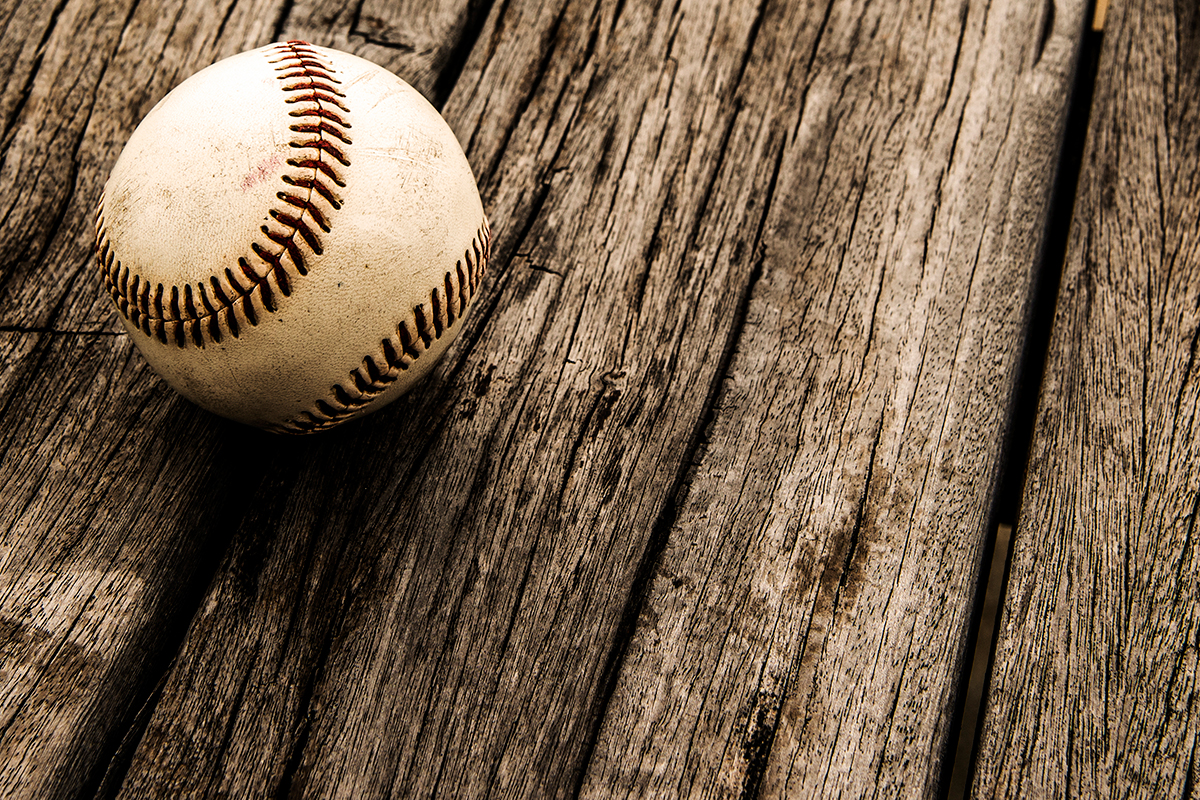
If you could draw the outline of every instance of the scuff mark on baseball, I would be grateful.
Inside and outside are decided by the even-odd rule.
[[[216,414],[277,432],[302,433],[330,427],[387,405],[427,374],[458,332],[490,258],[491,232],[468,162],[447,123],[417,91],[382,67],[345,53],[294,40],[239,54],[200,71],[169,93],[139,124],[116,163],[99,202],[96,218],[96,257],[101,276],[127,330],[151,366],[180,393]]]

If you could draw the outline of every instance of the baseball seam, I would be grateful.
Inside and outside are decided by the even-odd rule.
[[[442,285],[433,287],[428,306],[419,303],[413,310],[411,318],[399,322],[394,333],[381,341],[377,352],[364,357],[361,365],[349,372],[349,380],[342,384],[334,384],[325,398],[317,400],[310,409],[283,423],[278,430],[287,433],[307,433],[337,425],[359,412],[387,390],[442,334],[460,319],[486,273],[491,253],[491,228],[485,218],[468,248],[453,270],[445,273]]]
[[[100,198],[96,219],[96,257],[108,291],[123,316],[147,336],[182,348],[220,342],[226,333],[238,339],[243,324],[258,325],[258,307],[274,313],[277,295],[289,296],[293,277],[307,275],[306,254],[322,254],[321,232],[330,232],[329,216],[343,204],[338,190],[346,185],[340,169],[349,166],[349,111],[334,72],[308,43],[294,41],[276,45],[268,55],[288,104],[297,106],[288,113],[295,121],[288,127],[294,135],[289,143],[296,154],[285,163],[301,172],[281,175],[284,188],[275,194],[279,202],[269,209],[269,221],[260,228],[264,239],[250,242],[250,255],[238,257],[236,269],[226,266],[223,275],[212,275],[206,283],[164,286],[152,283],[120,263],[111,245],[104,216],[104,196]]]

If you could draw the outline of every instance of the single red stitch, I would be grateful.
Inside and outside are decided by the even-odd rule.
[[[447,272],[444,276],[444,283],[446,299],[447,312],[446,314],[448,325],[452,326],[458,317],[460,309],[457,307],[458,295],[452,282],[451,273]]]
[[[184,284],[183,302],[184,300],[183,310],[187,312],[187,318],[194,318],[198,316],[195,311],[195,306],[193,294],[192,284]],[[185,318],[181,312],[180,318]]]
[[[241,285],[230,268],[226,268],[225,273],[231,287],[237,296],[234,300],[235,302],[242,297],[249,291]],[[243,267],[243,272],[245,271],[244,258],[239,258],[239,266]]]
[[[464,272],[461,259],[456,264],[455,270],[458,280],[459,306],[461,314],[465,310],[470,300],[469,287],[466,276]]]
[[[386,363],[393,369],[404,370],[407,366],[404,361],[404,355],[397,352],[390,339],[386,338],[382,340],[381,345]],[[389,375],[385,377],[387,383],[393,382],[399,375]]]
[[[425,349],[429,348],[432,342],[435,337],[431,328],[431,322],[426,312],[424,304],[418,304],[414,309],[414,315],[416,322],[417,333],[424,345]]]
[[[333,104],[344,111],[349,112],[349,109],[339,100],[337,96],[330,94],[325,94],[316,91],[287,98],[283,102],[291,104],[303,102],[321,102]]]
[[[298,78],[308,78],[314,81],[326,81],[333,84],[341,84],[338,80],[331,75],[319,69],[314,68],[313,62],[301,61],[293,65],[289,65],[284,69],[294,69],[295,71],[287,72],[277,76],[277,80],[290,80]]]
[[[329,163],[320,160],[308,159],[288,159],[286,163],[291,166],[299,168],[310,168],[318,171],[324,174],[332,180],[337,185],[344,188],[346,184]]]
[[[233,305],[222,288],[217,277],[215,276],[210,276],[210,281],[214,294],[218,301],[219,305],[226,307]]]
[[[438,287],[434,287],[431,293],[431,302],[432,310],[431,319],[434,331],[433,338],[440,338],[445,325],[444,324],[445,318],[443,305]]]
[[[317,92],[327,92],[339,98],[345,99],[345,94],[340,91],[335,87],[326,83],[311,80],[282,87],[284,92],[293,92],[307,89]]]
[[[256,283],[260,285],[265,282],[265,278],[275,269],[281,267],[282,263],[279,256],[271,252],[254,241],[251,246],[253,251],[267,266],[267,272],[264,273],[261,280]]]
[[[197,288],[201,303],[205,309],[205,313],[198,316],[209,317],[215,316],[217,310],[212,304],[208,297],[206,288],[202,283],[198,283]]]
[[[297,271],[303,266],[303,255],[293,237],[268,232],[266,236],[276,243],[282,246],[294,265],[298,264]],[[272,256],[265,250],[261,253],[256,252],[270,264],[270,272],[283,271],[283,263],[280,256]],[[306,266],[301,274],[307,274]]]
[[[383,381],[383,373],[379,368],[373,356],[367,355],[363,361],[363,366],[366,370],[372,384],[376,384]]]
[[[269,280],[264,280],[256,287],[259,292],[264,308],[273,314],[276,310],[274,294],[270,284]]]
[[[197,284],[201,303],[205,309],[205,313],[199,317],[207,321],[210,336],[215,342],[219,343],[221,338],[218,322],[217,310],[210,301],[205,286],[201,283]],[[203,346],[203,342],[197,342],[197,346]],[[197,332],[200,328],[199,323],[197,325]]]
[[[163,300],[164,288],[162,283],[158,283],[153,293],[152,303],[156,312],[156,318],[161,320],[166,318],[163,305]]]
[[[285,297],[290,296],[291,292],[290,281],[285,270],[281,267],[275,271],[274,276],[281,292]]]
[[[341,208],[342,202],[341,197],[335,193],[323,182],[304,177],[295,178],[285,175],[281,177],[284,183],[297,187],[315,191],[323,197],[335,210]],[[280,191],[276,196],[284,200],[285,193]]]
[[[301,141],[293,141],[288,144],[292,147],[299,149],[314,149],[328,153],[337,160],[344,166],[349,166],[350,162],[344,153],[334,144],[323,138]]]
[[[221,342],[222,338],[221,328],[219,322],[219,315],[215,313],[208,317],[208,332],[213,341],[218,344]]]
[[[415,360],[420,355],[420,351],[415,347],[416,337],[409,329],[408,320],[402,320],[398,325],[397,334],[400,341],[403,351]]]
[[[240,327],[237,321],[237,317],[232,304],[222,312],[225,316],[226,325],[231,334],[234,338],[239,338]]]
[[[180,313],[179,294],[178,287],[172,284],[170,306],[171,315],[168,320],[172,325],[173,340],[178,347],[183,348],[186,343],[186,331],[182,323],[182,314]]]
[[[243,274],[251,280],[251,285],[243,294],[251,294],[255,286],[265,277],[265,272],[262,276],[253,268],[245,257],[240,257],[238,261],[239,266]],[[264,255],[265,252],[257,242],[251,244],[251,249],[265,261],[270,262],[268,258]]]
[[[470,293],[473,296],[477,288],[477,281],[478,277],[475,262],[472,258],[472,252],[469,250],[464,253],[464,259],[466,263],[466,268],[470,286]]]
[[[270,215],[282,224],[292,228],[293,232],[287,235],[274,232],[263,226],[263,231],[271,240],[284,247],[295,263],[303,264],[303,256],[295,239],[295,234],[300,233],[301,237],[317,255],[323,254],[323,250],[320,243],[312,229],[301,219],[273,209]]]
[[[300,108],[289,112],[289,116],[296,118],[300,118],[313,117],[327,119],[337,123],[340,126],[348,129],[353,127],[351,123],[342,115],[319,106],[315,108]]]
[[[137,305],[143,316],[148,318],[150,315],[150,285],[147,281],[143,281],[141,287],[140,292],[136,294],[137,300]]]
[[[185,284],[184,301],[185,310],[187,313],[186,322],[184,323],[185,333],[190,332],[191,336],[197,347],[203,347],[203,342],[200,336],[200,329],[199,318],[196,312],[194,300],[192,296],[193,293],[191,284]]]
[[[240,301],[243,314],[248,322],[253,326],[257,326],[258,322],[257,314],[252,301],[253,289],[251,292],[241,296]],[[259,288],[262,284],[258,284],[255,288]]]
[[[327,122],[323,121],[319,123],[309,123],[295,124],[288,127],[295,132],[331,135],[346,144],[352,144],[350,138],[338,130]]]
[[[325,218],[323,211],[309,200],[283,191],[277,193],[277,198],[308,213],[321,230],[328,233],[331,230],[328,222]]]

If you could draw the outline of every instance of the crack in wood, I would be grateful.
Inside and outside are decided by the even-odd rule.
[[[100,330],[82,330],[60,329],[43,326],[17,325],[0,325],[0,333],[35,334],[43,334],[73,336],[99,336],[120,337],[127,336],[126,331]]]

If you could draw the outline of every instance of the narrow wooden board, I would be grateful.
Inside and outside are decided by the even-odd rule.
[[[794,43],[793,67],[751,63],[779,81],[789,119],[744,325],[693,472],[688,478],[605,715],[583,786],[584,797],[935,797],[953,751],[951,732],[983,548],[987,540],[1034,282],[1085,18],[1084,3],[1013,2],[984,3],[831,3],[828,8],[768,4],[760,38]]]
[[[222,54],[210,39],[226,11],[197,6],[111,2],[10,3],[0,43],[0,65],[6,81],[0,105],[4,133],[0,139],[0,234],[6,243],[0,275],[0,634],[0,795],[11,797],[73,797],[96,782],[105,761],[169,659],[228,535],[230,508],[210,502],[256,476],[215,470],[213,465],[245,459],[237,437],[213,436],[223,426],[174,397],[145,367],[115,323],[115,313],[92,267],[93,209],[109,166],[140,116],[180,77]],[[244,5],[240,15],[269,13],[262,5]],[[221,44],[232,53],[245,45],[229,38]]]
[[[125,336],[92,264],[93,210],[109,168],[139,119],[176,83],[216,59],[268,42],[288,4],[279,2],[138,3],[72,1],[7,3],[0,11],[0,209],[0,233],[5,241],[0,280],[0,796],[55,797],[90,793],[123,756],[118,752],[178,645],[203,591],[256,487],[274,465],[269,437],[213,418],[179,399],[152,374]],[[420,65],[430,54],[408,54],[407,64]]]
[[[975,776],[975,796],[1193,797],[1200,782],[1197,664],[1200,647],[1200,583],[1197,579],[1200,448],[1197,346],[1200,341],[1200,256],[1196,237],[1200,165],[1200,18],[1194,4],[1155,0],[1109,6],[1087,145],[1021,509]]]
[[[356,3],[346,3],[339,0],[296,0],[288,8],[281,36],[309,41],[358,55],[389,69],[423,93],[436,107],[441,108],[454,84],[487,14],[487,4],[476,0],[362,0]]]

